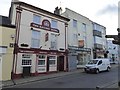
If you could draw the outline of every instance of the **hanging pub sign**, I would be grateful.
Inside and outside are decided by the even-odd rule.
[[[45,35],[45,42],[49,41],[48,40],[49,34],[47,32]]]
[[[44,29],[45,30],[54,32],[59,33],[59,30],[56,28],[51,28],[51,23],[46,19],[42,21],[42,25],[37,24],[35,23],[31,23],[30,26],[36,28]]]

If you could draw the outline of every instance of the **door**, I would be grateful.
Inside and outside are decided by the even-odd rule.
[[[50,67],[49,62],[49,55],[47,58],[47,73],[49,70],[49,65]]]
[[[64,71],[64,56],[59,56],[58,63],[58,70],[60,71]]]
[[[104,65],[101,59],[98,63],[98,65],[99,71],[105,70],[104,69]]]
[[[27,67],[23,67],[23,77],[28,76],[32,75],[31,74],[31,67],[29,66]]]

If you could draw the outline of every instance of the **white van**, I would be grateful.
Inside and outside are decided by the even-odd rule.
[[[93,59],[91,60],[85,65],[84,70],[86,72],[92,72],[99,73],[101,71],[106,71],[104,70],[109,71],[110,71],[111,67],[110,62],[110,60],[106,58],[99,58],[97,59]]]

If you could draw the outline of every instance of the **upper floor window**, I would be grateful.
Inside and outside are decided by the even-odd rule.
[[[82,27],[83,31],[86,31],[86,24],[84,23],[82,23]]]
[[[33,22],[37,24],[40,24],[41,18],[41,17],[37,15],[33,15]]]
[[[53,28],[57,28],[57,21],[53,20],[51,22],[51,27]]]
[[[51,48],[52,50],[56,50],[57,48],[57,36],[55,34],[51,34]]]
[[[32,30],[32,34],[31,47],[35,48],[39,48],[40,44],[40,32],[35,30]]]
[[[73,34],[73,44],[75,45],[79,45],[77,44],[78,42],[78,38],[77,34]]]
[[[73,18],[73,27],[77,28],[77,20],[74,20]]]

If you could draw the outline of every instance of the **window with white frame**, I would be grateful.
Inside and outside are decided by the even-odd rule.
[[[40,24],[41,18],[41,17],[37,15],[33,15],[33,23]]]
[[[82,23],[82,27],[83,31],[86,31],[86,24],[84,23]]]
[[[56,63],[56,56],[49,56],[49,64],[51,65],[55,65]]]
[[[57,28],[57,21],[53,20],[51,20],[51,27],[53,28]]]
[[[73,44],[75,45],[79,45],[77,44],[78,42],[78,38],[77,34],[73,34]]]
[[[31,47],[34,48],[39,48],[40,46],[40,31],[32,30],[32,34]]]
[[[55,34],[51,34],[51,48],[52,50],[56,50],[57,48],[57,35]]]
[[[73,27],[76,28],[77,28],[77,20],[74,20],[73,18]]]
[[[39,55],[38,58],[38,65],[45,65],[45,61],[46,57],[45,55]]]
[[[22,65],[30,65],[31,67],[32,61],[32,56],[29,54],[23,54],[22,57]]]

